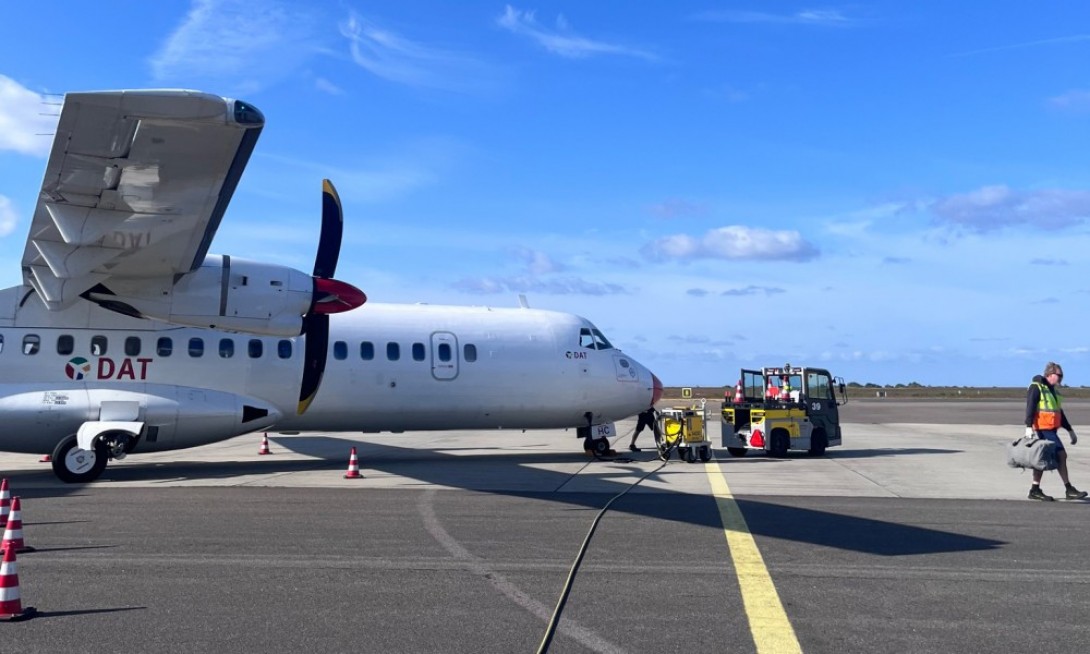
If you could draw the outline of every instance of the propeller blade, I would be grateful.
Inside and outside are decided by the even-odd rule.
[[[326,178],[323,182],[322,197],[322,221],[319,245],[315,261],[313,276],[318,278],[327,279],[334,276],[338,261],[343,229],[343,214],[341,202],[338,194],[331,181]]]
[[[303,328],[305,336],[304,361],[304,366],[297,412],[300,416],[307,410],[316,395],[325,369],[329,338],[329,320],[328,315],[317,313],[308,313],[304,318]]]

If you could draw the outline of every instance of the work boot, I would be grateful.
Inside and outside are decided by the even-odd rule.
[[[630,444],[629,449],[633,452],[640,452],[643,451],[634,444]]]
[[[1065,495],[1066,499],[1070,500],[1079,499],[1083,499],[1087,497],[1088,493],[1084,491],[1080,491],[1069,483],[1066,487],[1066,491]]]
[[[1042,491],[1038,485],[1032,485],[1028,495],[1029,500],[1030,499],[1050,502],[1055,500],[1051,496],[1047,495]]]

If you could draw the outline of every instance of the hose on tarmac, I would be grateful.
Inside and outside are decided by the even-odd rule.
[[[549,649],[576,575],[588,548],[591,539],[599,523],[612,504],[650,476],[665,467],[666,462],[662,461],[657,467],[649,471],[612,498],[602,507],[594,519],[580,547],[563,586],[562,591],[549,622],[546,631],[537,651],[537,654],[545,654]]]

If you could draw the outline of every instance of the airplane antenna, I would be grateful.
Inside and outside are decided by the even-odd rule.
[[[519,302],[519,306],[524,309],[529,309],[529,304],[527,298],[525,294],[519,294],[518,297]]]

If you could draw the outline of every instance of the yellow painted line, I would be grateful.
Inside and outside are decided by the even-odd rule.
[[[801,654],[801,647],[764,562],[761,554],[717,462],[713,461],[704,464],[719,511],[729,549],[731,554],[751,632],[758,654]]]

